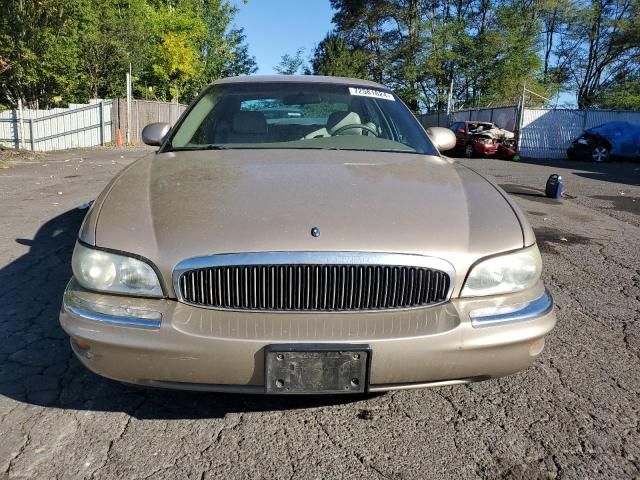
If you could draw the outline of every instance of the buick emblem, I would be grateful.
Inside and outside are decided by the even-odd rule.
[[[319,237],[320,235],[320,229],[317,227],[312,227],[311,231],[311,235],[314,237]]]

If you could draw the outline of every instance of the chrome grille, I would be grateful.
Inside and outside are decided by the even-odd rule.
[[[446,272],[431,268],[413,266],[334,264],[325,265],[311,264],[260,264],[256,265],[233,265],[198,268],[180,272],[177,283],[181,300],[190,304],[207,307],[240,310],[275,311],[333,311],[378,310],[420,307],[443,302],[447,299],[450,288],[450,277]]]

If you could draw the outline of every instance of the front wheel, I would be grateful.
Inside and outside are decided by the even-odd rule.
[[[472,144],[467,144],[465,147],[465,151],[464,151],[466,159],[467,158],[472,158],[474,155],[474,149]]]
[[[609,150],[606,146],[602,145],[597,145],[592,148],[591,153],[591,158],[593,162],[599,163],[608,162],[610,153]]]

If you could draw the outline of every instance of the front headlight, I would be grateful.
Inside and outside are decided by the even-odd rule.
[[[461,296],[481,296],[508,293],[524,290],[533,286],[537,283],[541,275],[542,263],[537,244],[519,251],[486,259],[475,265],[469,273],[462,291]]]
[[[111,293],[120,293],[130,295],[163,297],[161,285],[155,272],[151,266],[140,260],[126,256],[89,248],[77,243],[73,254],[72,267],[75,278],[84,288]]]

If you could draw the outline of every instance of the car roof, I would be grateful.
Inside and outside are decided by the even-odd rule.
[[[367,80],[342,77],[307,75],[253,75],[249,76],[240,76],[223,78],[212,83],[212,85],[221,85],[243,83],[265,83],[270,82],[311,83],[338,84],[356,86],[381,88],[382,89],[389,90],[387,87],[375,82]]]

